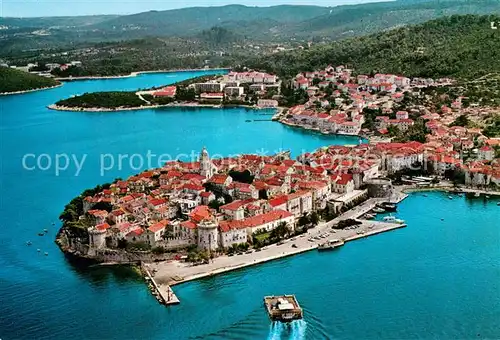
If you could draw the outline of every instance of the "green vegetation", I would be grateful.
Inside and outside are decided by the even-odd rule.
[[[427,128],[423,119],[419,118],[415,121],[414,125],[409,127],[407,131],[400,131],[398,127],[394,126],[389,126],[388,128],[389,136],[394,137],[393,141],[402,143],[406,142],[415,141],[422,143],[426,143],[426,135],[431,132]]]
[[[216,77],[213,74],[208,76],[202,76],[178,82],[170,85],[178,86],[175,98],[163,97],[154,97],[151,95],[143,95],[144,101],[139,98],[135,91],[94,92],[81,95],[61,100],[54,104],[61,106],[79,108],[103,108],[107,109],[130,108],[153,105],[165,105],[177,101],[192,101],[197,97],[194,89],[186,87],[191,83],[207,81]],[[163,88],[165,86],[161,86],[143,90],[151,90]],[[146,101],[150,103],[149,105]]]
[[[4,93],[37,89],[54,86],[59,83],[53,79],[44,77],[14,69],[5,67],[0,67],[0,93]]]
[[[139,107],[147,104],[139,98],[134,92],[121,92],[117,91],[115,92],[106,92],[86,93],[82,95],[58,101],[55,105],[68,107],[91,108],[102,108],[135,107]]]
[[[500,115],[495,115],[495,116],[488,120],[487,123],[487,127],[483,130],[483,134],[488,137],[500,137]]]
[[[465,114],[463,114],[456,118],[455,121],[450,124],[450,126],[459,126],[464,127],[468,126],[469,122],[469,120]]]
[[[415,26],[396,29],[363,37],[344,40],[302,51],[284,52],[249,62],[251,67],[267,70],[285,76],[293,76],[299,72],[317,69],[332,64],[343,64],[354,68],[356,72],[368,74],[375,72],[403,74],[414,77],[444,77],[448,76],[469,78],[476,77],[500,70],[498,62],[500,55],[500,34],[490,28],[490,21],[500,21],[500,16],[479,16],[467,15],[446,17]]]

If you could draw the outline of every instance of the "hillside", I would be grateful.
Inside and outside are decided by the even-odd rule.
[[[90,27],[109,33],[120,31],[124,34],[145,35],[159,35],[191,36],[215,26],[223,27],[249,39],[268,40],[288,39],[293,37],[306,39],[321,38],[333,40],[372,33],[404,25],[420,23],[445,16],[464,14],[489,14],[500,13],[500,2],[496,0],[402,0],[396,1],[327,7],[286,5],[266,7],[251,7],[240,5],[232,5],[217,7],[197,7],[163,11],[153,11],[120,17],[101,22]]]
[[[18,70],[13,69],[4,67],[0,67],[0,93],[4,93],[22,91],[30,90],[54,86],[58,84],[54,79],[48,78],[43,77]]]
[[[0,18],[0,25],[7,26],[0,36],[0,56],[10,57],[36,50],[75,48],[87,47],[99,42],[116,42],[125,40],[158,37],[198,39],[215,27],[227,29],[233,40],[269,43],[295,43],[307,41],[326,42],[374,33],[407,25],[411,25],[446,16],[469,14],[500,14],[500,0],[399,0],[394,1],[330,7],[287,5],[264,7],[253,7],[238,5],[187,8],[163,11],[152,11],[129,15],[111,16],[56,17],[42,18]],[[216,40],[224,37],[217,33]],[[209,33],[209,40],[214,37]]]
[[[490,21],[500,21],[500,16],[476,16],[468,15],[442,18],[414,26],[396,29],[363,37],[353,38],[318,46],[308,50],[279,53],[265,58],[250,60],[247,64],[252,67],[277,73],[284,76],[292,76],[301,71],[316,69],[331,64],[336,65],[345,64],[361,73],[379,72],[384,73],[397,73],[410,76],[429,77],[442,77],[449,76],[461,78],[472,78],[500,70],[500,32],[490,28]]]
[[[329,9],[325,7],[313,6],[298,6],[288,5],[265,7],[251,7],[240,5],[228,5],[217,7],[196,7],[162,11],[151,11],[132,15],[124,16],[97,24],[94,28],[106,31],[121,30],[119,31],[136,30],[151,35],[172,35],[185,36],[197,34],[201,31],[209,29],[214,26],[230,26],[228,28],[238,28],[238,25],[255,22],[256,27],[262,29],[264,24],[266,28],[285,23],[304,21],[328,13]]]
[[[309,36],[328,37],[334,40],[373,33],[406,25],[412,25],[447,16],[470,14],[482,15],[491,14],[500,14],[500,2],[496,0],[444,0],[434,1],[424,0],[418,1],[404,0],[391,2],[362,4],[351,6],[341,6],[333,8],[330,13],[286,27],[287,31],[292,35],[305,37]]]

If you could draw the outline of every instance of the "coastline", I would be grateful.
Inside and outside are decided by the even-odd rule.
[[[53,89],[59,87],[63,86],[63,84],[61,81],[60,83],[53,86],[40,88],[34,89],[26,90],[11,92],[4,92],[0,93],[0,96],[4,96],[13,95],[22,94],[40,91]]]
[[[301,125],[299,125],[280,120],[282,119],[277,118],[279,119],[272,119],[279,122],[284,125],[291,127],[313,132],[327,136],[345,136],[356,137],[365,139],[369,141],[369,138],[365,137],[361,135],[353,134],[343,134],[328,132],[324,132],[319,129],[315,128],[307,128]]]
[[[129,111],[150,109],[165,108],[205,108],[220,109],[238,107],[242,108],[258,110],[271,109],[280,109],[278,108],[270,108],[254,106],[242,104],[241,105],[235,104],[197,104],[199,103],[192,104],[186,103],[182,104],[180,103],[176,104],[170,103],[171,104],[157,105],[147,105],[136,107],[103,108],[93,108],[73,107],[59,106],[55,104],[52,104],[46,107],[51,110],[64,111],[87,112],[112,112]]]
[[[422,192],[427,192],[438,191],[452,193],[478,193],[483,195],[500,196],[500,192],[496,191],[491,191],[473,188],[461,187],[455,187],[452,185],[445,185],[447,186],[425,187],[409,187],[401,189],[401,192],[407,193]]]
[[[115,79],[128,78],[132,77],[136,77],[141,74],[156,73],[169,73],[184,72],[207,71],[217,71],[230,70],[230,68],[211,68],[207,69],[180,69],[160,70],[140,71],[132,72],[126,75],[106,76],[93,76],[71,77],[58,77],[53,79],[60,81],[71,81],[96,80]]]

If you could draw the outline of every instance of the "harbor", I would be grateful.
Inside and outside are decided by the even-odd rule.
[[[144,264],[149,273],[154,273],[150,277],[155,287],[161,287],[157,290],[162,292],[162,296],[169,296],[170,287],[190,281],[252,266],[318,249],[319,245],[325,242],[328,238],[341,240],[345,243],[370,236],[406,227],[406,224],[380,221],[358,220],[360,224],[356,228],[332,229],[332,226],[342,220],[350,218],[356,218],[373,209],[381,201],[378,199],[369,199],[356,208],[345,213],[340,217],[326,223],[321,224],[302,235],[285,240],[279,243],[237,255],[229,256],[222,256],[212,259],[208,264],[196,265],[180,261],[172,261]]]

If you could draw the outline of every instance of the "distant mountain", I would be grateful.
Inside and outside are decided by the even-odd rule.
[[[283,76],[293,76],[299,72],[321,68],[329,65],[346,65],[354,68],[356,72],[368,74],[374,72],[403,74],[408,76],[474,78],[493,72],[500,72],[500,31],[491,29],[491,21],[500,22],[500,15],[484,16],[466,15],[441,18],[414,26],[405,27],[362,37],[347,39],[314,47],[310,49],[279,53],[256,60],[250,60],[245,64],[251,67],[277,73]]]
[[[479,15],[500,13],[500,1],[496,0],[402,0],[393,2],[363,4],[352,6],[341,6],[333,8],[330,13],[287,27],[289,34],[300,36],[313,36],[328,37],[334,40],[349,37],[363,35],[380,31],[424,22],[446,16],[468,14],[479,14]]]
[[[183,36],[196,34],[203,30],[209,29],[214,26],[225,26],[225,23],[233,23],[229,26],[237,27],[239,23],[247,23],[251,22],[262,23],[278,24],[304,21],[328,13],[329,9],[324,7],[314,6],[301,6],[287,5],[267,7],[249,7],[241,5],[228,5],[219,7],[196,7],[179,9],[164,11],[151,11],[127,16],[123,16],[94,25],[94,28],[105,30],[118,30],[122,31],[135,30],[143,31],[155,35],[178,35]]]
[[[40,17],[26,18],[4,17],[0,17],[0,26],[5,26],[9,29],[35,28],[42,29],[46,29],[52,27],[78,27],[92,25],[119,17],[118,15],[94,15],[90,16],[79,16],[57,17]]]
[[[0,31],[0,56],[16,54],[21,50],[56,48],[75,48],[82,44],[145,38],[150,37],[175,37],[187,39],[220,39],[219,45],[225,37],[230,38],[228,42],[244,40],[254,42],[277,42],[330,41],[368,34],[420,23],[445,16],[469,14],[500,14],[500,0],[400,0],[396,1],[329,7],[288,5],[265,7],[251,7],[240,5],[231,5],[216,7],[198,7],[161,11],[152,11],[130,15],[45,18],[0,18],[0,24],[9,27]],[[223,36],[216,32],[206,35],[215,27],[226,30]]]
[[[266,40],[288,39],[294,37],[308,39],[319,37],[335,40],[423,22],[445,16],[460,14],[487,14],[500,13],[500,0],[400,0],[397,1],[328,7],[287,5],[266,7],[249,7],[241,5],[232,5],[217,7],[197,7],[164,11],[154,11],[119,17],[92,25],[92,29],[97,29],[106,32],[120,32],[125,35],[130,34],[136,37],[147,35],[158,35],[191,36],[216,26],[225,28],[249,39]]]
[[[0,93],[7,93],[20,91],[24,91],[48,87],[54,86],[58,84],[54,79],[42,77],[37,75],[14,69],[6,67],[0,67]]]

